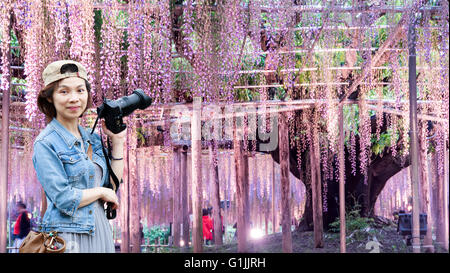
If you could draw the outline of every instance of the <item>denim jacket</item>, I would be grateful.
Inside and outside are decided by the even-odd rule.
[[[95,231],[95,222],[93,209],[94,203],[78,208],[81,200],[83,189],[93,188],[94,184],[95,165],[93,161],[101,167],[102,171],[102,181],[101,185],[106,186],[109,184],[109,175],[102,149],[101,139],[98,134],[91,134],[78,124],[78,127],[83,140],[84,149],[83,151],[80,141],[54,118],[38,136],[34,143],[34,148],[32,160],[38,179],[42,185],[47,199],[47,208],[42,220],[41,226],[41,230],[47,232],[53,230],[61,232],[87,233],[93,235]],[[92,146],[92,161],[88,158],[87,151],[90,144]]]

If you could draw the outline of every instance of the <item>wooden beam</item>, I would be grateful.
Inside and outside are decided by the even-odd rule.
[[[366,63],[362,70],[361,74],[354,80],[349,88],[345,92],[341,98],[339,104],[343,104],[343,102],[347,99],[349,95],[353,93],[356,89],[366,77],[371,70],[372,66],[376,66],[388,47],[390,47],[392,43],[397,41],[397,37],[403,32],[404,25],[407,19],[408,13],[404,13],[401,18],[399,22],[382,45],[380,46],[378,50],[372,58],[370,62]]]

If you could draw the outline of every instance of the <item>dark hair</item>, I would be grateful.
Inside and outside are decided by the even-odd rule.
[[[63,73],[70,72],[68,73],[72,72],[74,73],[75,72],[79,72],[77,65],[76,65],[72,63],[67,63],[69,64],[65,64],[61,66],[60,70],[60,74],[65,74]]]
[[[202,211],[202,215],[205,216],[209,214],[209,213],[208,209],[203,209]]]
[[[54,82],[49,84],[42,89],[39,93],[37,100],[37,104],[38,108],[41,112],[45,114],[46,118],[46,122],[49,123],[56,115],[56,110],[53,103],[48,101],[48,99],[52,99],[53,93],[61,80]],[[66,64],[61,67],[60,72],[62,74],[69,72],[78,72],[77,66],[73,64]],[[81,115],[83,115],[86,110],[92,106],[91,87],[88,81],[85,81],[86,88],[88,92],[88,96],[87,103],[86,107]]]
[[[24,209],[26,209],[26,205],[21,201],[19,201],[15,204],[18,206]]]

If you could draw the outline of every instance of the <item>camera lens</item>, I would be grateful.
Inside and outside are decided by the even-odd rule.
[[[136,89],[131,95],[124,97],[120,98],[122,99],[117,100],[117,102],[120,107],[122,111],[122,116],[127,116],[131,114],[132,112],[138,108],[140,109],[144,109],[151,105],[152,101],[152,99],[148,96],[140,89]]]
[[[137,89],[132,93],[138,95],[140,98],[140,103],[138,107],[138,108],[142,110],[146,108],[151,105],[152,101],[152,99],[144,93],[144,91],[140,89]]]

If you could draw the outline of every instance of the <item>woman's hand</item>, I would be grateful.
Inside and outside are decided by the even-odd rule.
[[[106,125],[105,120],[102,120],[102,129],[105,134],[110,138],[113,145],[116,143],[121,144],[125,143],[125,139],[127,131],[126,129],[121,132],[117,134],[115,134],[108,129],[107,129]]]
[[[100,199],[106,202],[112,203],[112,209],[118,209],[119,205],[118,196],[117,198],[116,192],[109,188],[102,187],[102,191]]]

